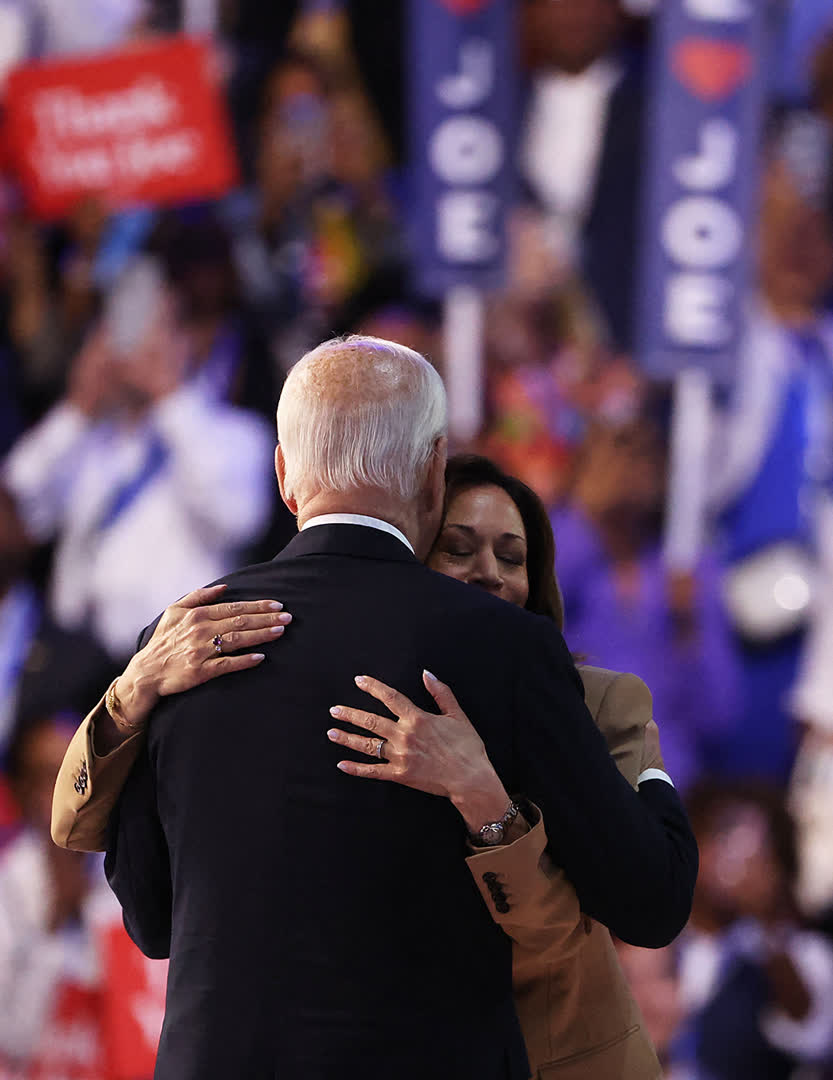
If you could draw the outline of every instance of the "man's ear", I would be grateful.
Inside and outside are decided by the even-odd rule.
[[[297,517],[298,510],[297,501],[294,495],[286,489],[286,464],[281,445],[278,443],[275,453],[275,470],[278,482],[280,494],[284,503],[293,515]]]
[[[436,440],[429,463],[425,489],[425,493],[427,505],[426,509],[441,514],[445,498],[445,476],[448,452],[448,439],[443,436]]]

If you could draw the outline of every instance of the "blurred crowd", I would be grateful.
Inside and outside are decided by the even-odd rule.
[[[516,153],[521,189],[512,214],[506,287],[487,300],[483,429],[473,446],[531,484],[551,508],[569,646],[591,664],[638,673],[652,689],[666,763],[689,804],[703,863],[692,922],[676,946],[654,953],[622,947],[622,960],[673,1080],[833,1077],[833,10],[827,0],[774,4],[770,114],[764,146],[755,280],[736,378],[716,405],[707,543],[693,573],[669,573],[662,552],[670,415],[669,387],[646,381],[635,358],[633,317],[652,5],[603,0],[518,0],[525,111]],[[241,0],[0,0],[0,77],[26,59],[106,50],[176,32],[211,35],[243,178],[238,189],[214,203],[118,209],[93,192],[63,221],[47,225],[31,220],[13,174],[0,181],[0,1078],[141,1079],[136,1064],[115,1066],[102,1011],[110,968],[100,929],[114,913],[97,863],[54,848],[48,839],[49,791],[71,731],[132,652],[139,631],[173,599],[238,565],[271,557],[290,538],[295,524],[279,503],[272,470],[275,404],[285,372],[306,349],[331,334],[360,331],[396,339],[422,350],[443,370],[441,309],[411,289],[408,252],[408,164],[404,134],[403,3],[353,0],[343,5]],[[76,1036],[73,1072],[56,1049],[72,1015]]]

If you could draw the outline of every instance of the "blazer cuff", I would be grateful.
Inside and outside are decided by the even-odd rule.
[[[512,910],[513,904],[520,901],[524,892],[523,885],[537,874],[540,860],[547,843],[547,838],[540,810],[533,803],[526,803],[523,807],[524,817],[531,827],[525,834],[511,843],[487,848],[469,848],[473,853],[467,857],[466,862],[487,907],[497,921]],[[503,886],[510,882],[513,886],[508,893]]]
[[[78,728],[67,750],[55,786],[53,797],[51,831],[53,840],[58,846],[81,851],[103,851],[106,847],[107,824],[112,810],[143,744],[144,731],[137,732],[109,754],[102,756],[96,754],[93,746],[95,723],[105,706],[103,697]]]

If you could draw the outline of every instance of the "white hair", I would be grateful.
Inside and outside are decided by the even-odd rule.
[[[345,493],[367,487],[382,489],[407,501],[417,495],[436,442],[447,431],[447,403],[442,379],[433,366],[418,352],[395,342],[369,336],[353,336],[327,341],[306,354],[290,371],[282,391],[277,411],[278,435],[286,466],[285,487],[287,494],[307,497],[318,492]]]

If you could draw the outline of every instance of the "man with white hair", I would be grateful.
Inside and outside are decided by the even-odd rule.
[[[529,1071],[512,998],[510,944],[483,904],[464,861],[466,832],[506,818],[505,790],[521,792],[541,807],[558,857],[586,909],[628,940],[645,945],[663,945],[682,928],[690,903],[691,882],[668,849],[676,797],[668,784],[665,819],[622,779],[583,703],[579,678],[555,625],[422,565],[440,524],[444,494],[446,403],[441,379],[424,357],[398,344],[367,337],[328,342],[306,355],[289,375],[279,404],[276,467],[282,495],[301,532],[273,561],[227,576],[229,600],[279,598],[294,615],[292,630],[259,666],[162,700],[151,717],[146,754],[136,763],[112,822],[106,869],[135,942],[150,956],[170,956],[167,1010],[157,1061],[156,1080],[526,1080]],[[365,702],[353,679],[367,672],[429,706],[422,670],[442,671],[477,726],[503,787],[478,794],[457,814],[452,801],[391,784],[357,784],[335,768],[343,752],[326,738],[330,707],[336,702],[361,708]]]

